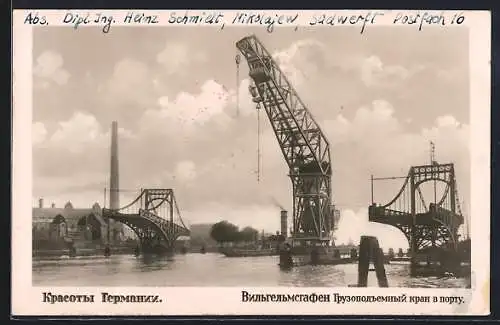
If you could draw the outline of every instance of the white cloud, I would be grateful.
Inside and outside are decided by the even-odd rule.
[[[469,130],[467,125],[462,125],[451,115],[438,117],[431,128],[424,128],[418,133],[404,132],[404,123],[398,120],[394,115],[395,110],[389,102],[382,100],[375,100],[370,107],[362,107],[357,110],[352,120],[348,120],[340,113],[335,120],[324,122],[325,130],[333,146],[345,144],[357,146],[360,150],[371,154],[375,157],[388,157],[380,161],[373,161],[384,165],[401,165],[402,162],[406,164],[417,161],[419,158],[428,156],[429,141],[434,141],[439,152],[445,155],[454,156],[461,150],[468,154],[468,135]]]
[[[81,153],[85,150],[88,150],[90,146],[96,148],[105,148],[109,147],[111,139],[111,129],[104,131],[94,115],[77,111],[67,120],[59,122],[57,128],[49,138],[47,145],[57,148],[61,148],[75,154]],[[120,139],[134,139],[138,137],[129,130],[119,127],[118,130],[118,135]],[[37,132],[44,132],[40,125],[35,128],[42,130]]]
[[[205,62],[207,59],[206,55],[202,52],[191,52],[187,46],[183,43],[175,43],[167,41],[165,48],[161,52],[156,55],[157,62],[161,64],[165,70],[166,74],[185,74],[187,69],[190,65],[194,63]]]
[[[175,171],[175,176],[179,178],[182,181],[190,181],[196,178],[197,174],[196,172],[196,168],[195,164],[191,161],[182,161],[177,164]]]
[[[319,41],[308,39],[300,40],[294,43],[287,48],[273,53],[273,58],[292,85],[296,86],[301,84],[308,79],[310,75],[314,75],[317,71],[317,67],[314,61],[315,60],[309,56],[319,53],[324,53],[324,45]]]
[[[361,80],[368,86],[391,86],[396,84],[407,79],[411,74],[411,72],[405,68],[401,66],[395,65],[384,65],[379,57],[373,55],[364,59],[361,63],[360,71],[361,75]]]
[[[44,124],[41,122],[36,122],[32,124],[32,141],[33,145],[37,145],[41,143],[45,140],[47,135],[47,131]]]
[[[408,67],[397,65],[385,64],[377,55],[365,56],[355,55],[344,57],[339,57],[334,53],[330,53],[327,47],[321,42],[310,39],[304,39],[296,42],[287,48],[274,53],[273,57],[279,65],[281,70],[295,87],[300,88],[304,83],[309,82],[312,77],[318,74],[321,66],[325,64],[324,68],[329,67],[334,67],[339,68],[345,71],[355,71],[363,83],[369,87],[393,87],[408,79],[416,73],[424,69],[424,66],[419,65]]]
[[[126,58],[115,64],[112,76],[105,84],[100,86],[100,91],[104,93],[108,99],[116,104],[116,102],[133,104],[137,110],[143,108],[135,105],[145,101],[149,96],[153,87],[153,81],[148,66],[144,63],[130,58]]]
[[[352,121],[348,120],[340,113],[335,120],[324,122],[325,130],[328,134],[331,144],[347,142],[353,142],[362,145],[365,143],[371,145],[377,142],[382,142],[384,138],[400,131],[401,127],[399,121],[393,116],[394,110],[391,104],[384,100],[374,100],[369,107],[362,107],[357,110]]]
[[[50,138],[51,144],[63,147],[72,152],[80,152],[84,146],[90,143],[100,143],[103,139],[103,133],[101,132],[101,128],[95,116],[77,111],[70,119],[60,122],[57,129]]]
[[[63,60],[62,56],[58,53],[53,51],[45,51],[37,58],[36,63],[33,70],[34,75],[47,81],[50,81],[59,85],[63,85],[67,83],[70,77],[69,72],[63,68]]]
[[[225,87],[213,80],[207,80],[201,87],[199,94],[192,94],[185,92],[181,92],[172,100],[165,96],[159,98],[158,103],[161,109],[151,109],[146,111],[143,116],[140,124],[142,129],[146,131],[151,130],[163,130],[168,132],[185,131],[193,130],[194,127],[204,124],[214,119],[219,125],[225,125],[231,118],[225,113],[225,109],[231,101],[231,93]]]
[[[444,115],[446,116],[441,116],[436,119],[436,123],[438,127],[457,127],[459,126],[459,122],[453,116],[449,115]]]

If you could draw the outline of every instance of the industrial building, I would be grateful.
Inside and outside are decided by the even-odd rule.
[[[67,202],[64,207],[57,207],[53,204],[49,207],[44,207],[43,199],[39,199],[39,206],[32,209],[32,234],[33,250],[42,249],[47,249],[64,248],[71,244],[76,247],[84,247],[105,245],[108,241],[108,224],[102,217],[102,210],[98,202],[89,208],[74,208],[71,202]],[[123,236],[121,224],[110,222],[109,242],[116,242],[121,241]]]

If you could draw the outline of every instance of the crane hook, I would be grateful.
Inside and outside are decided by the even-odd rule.
[[[239,65],[241,61],[241,58],[239,54],[236,54],[235,60],[237,65]]]

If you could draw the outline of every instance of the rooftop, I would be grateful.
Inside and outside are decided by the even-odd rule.
[[[103,222],[101,215],[101,209],[100,204],[96,203],[90,208],[74,208],[71,202],[67,202],[64,208],[48,207],[49,208],[39,207],[33,207],[32,212],[33,222],[52,222],[55,216],[60,215],[67,219],[79,219],[83,216],[94,214],[99,220],[99,221]]]

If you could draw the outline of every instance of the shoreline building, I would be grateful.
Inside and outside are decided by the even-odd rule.
[[[38,207],[32,208],[32,236],[33,250],[46,249],[57,249],[66,248],[70,245],[77,247],[92,247],[110,244],[119,244],[125,240],[124,225],[113,220],[109,220],[109,233],[108,230],[108,220],[103,219],[101,206],[96,202],[91,208],[74,208],[72,204],[68,201],[63,208],[58,208],[53,204],[49,207],[44,207],[44,200],[40,197]],[[110,208],[115,209],[119,209],[119,171],[118,148],[118,125],[116,121],[113,121],[111,127],[110,170],[110,181],[109,200]]]
[[[43,207],[43,199],[39,199],[39,206],[32,209],[32,234],[33,250],[42,249],[49,249],[64,248],[71,244],[77,247],[83,247],[100,245],[104,245],[108,243],[108,227],[107,223],[102,216],[102,210],[99,204],[95,203],[91,208],[74,208],[71,202],[67,202],[63,208],[58,208],[53,204],[49,207]],[[115,243],[122,240],[120,230],[111,226],[109,234],[109,243]]]

